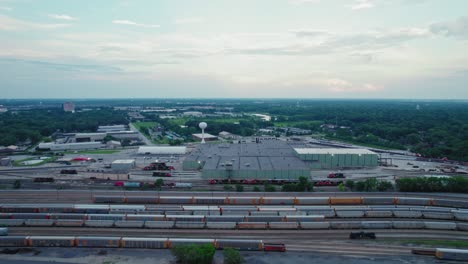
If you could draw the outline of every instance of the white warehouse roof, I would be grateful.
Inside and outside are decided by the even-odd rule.
[[[133,159],[126,159],[124,160],[116,160],[111,163],[113,164],[132,164],[136,161]]]
[[[140,146],[138,150],[137,154],[147,154],[147,153],[152,154],[156,154],[175,155],[181,155],[186,154],[187,150],[188,149],[184,146]]]
[[[359,155],[370,154],[375,154],[376,156],[376,153],[367,149],[362,149],[342,148],[294,148],[295,152],[300,155],[313,154],[328,154],[332,155],[339,154],[355,154]]]

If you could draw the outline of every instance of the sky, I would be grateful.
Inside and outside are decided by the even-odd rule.
[[[360,98],[417,99],[468,99],[468,0],[127,0],[0,0],[0,98],[264,98]]]

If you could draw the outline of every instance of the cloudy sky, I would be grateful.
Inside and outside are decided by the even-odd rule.
[[[0,0],[0,98],[7,98],[127,98],[181,97],[344,98],[421,98],[468,99],[468,0],[127,0]]]

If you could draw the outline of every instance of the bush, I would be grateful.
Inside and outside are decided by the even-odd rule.
[[[270,184],[265,184],[264,189],[265,192],[276,192],[276,187]]]
[[[341,192],[345,190],[345,188],[343,184],[344,183],[340,183],[338,186],[339,191],[341,191]]]
[[[391,182],[384,180],[382,180],[377,183],[377,190],[380,191],[386,191],[392,189],[393,189],[393,184]]]
[[[235,188],[231,185],[226,185],[222,188],[226,191],[233,191],[234,189]]]
[[[188,264],[211,264],[213,260],[213,257],[215,253],[215,249],[213,245],[209,244],[202,245],[194,245],[180,246],[176,246],[171,249],[171,252],[176,258],[177,263]]]
[[[242,256],[238,251],[231,248],[225,248],[224,250],[223,248],[224,264],[240,264],[244,263],[244,260]]]
[[[254,192],[260,192],[261,191],[259,187],[258,186],[254,186],[253,189]]]
[[[355,185],[354,181],[350,180],[346,180],[345,185],[345,186],[351,190],[353,189]]]
[[[244,190],[244,186],[243,186],[239,184],[237,184],[236,187],[236,191],[239,192],[243,192]]]
[[[162,179],[157,179],[155,182],[155,187],[160,190],[164,183],[164,180]]]
[[[453,177],[446,178],[434,177],[425,177],[407,178],[397,179],[396,184],[397,188],[402,192],[445,192],[464,193],[468,193],[468,179],[460,176]]]
[[[313,187],[313,183],[309,181],[306,177],[299,177],[299,182],[295,184],[286,184],[282,186],[282,191],[287,192],[296,192],[313,191],[314,185]]]

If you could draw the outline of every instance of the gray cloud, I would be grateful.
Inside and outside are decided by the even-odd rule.
[[[48,68],[65,71],[87,71],[110,72],[121,72],[122,70],[117,67],[95,64],[80,64],[60,63],[47,61],[33,60],[5,57],[0,57],[0,62],[19,63],[38,66]]]
[[[464,16],[457,19],[453,21],[440,22],[432,24],[430,27],[430,31],[435,34],[440,35],[451,37],[456,37],[467,38],[468,36],[468,16]]]

